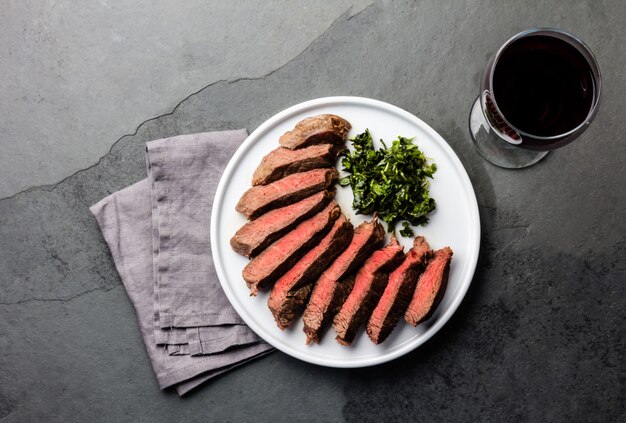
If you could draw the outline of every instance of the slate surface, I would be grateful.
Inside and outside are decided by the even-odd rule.
[[[99,162],[53,185],[37,187],[0,201],[0,418],[2,422],[43,421],[503,421],[622,421],[626,418],[625,301],[626,172],[624,168],[626,116],[622,105],[626,92],[624,76],[626,7],[620,2],[476,2],[431,1],[425,2],[377,2],[354,16],[345,13],[301,54],[263,77],[214,82],[180,102],[172,112],[143,122],[135,133],[122,137]],[[246,127],[251,130],[275,113],[297,102],[330,95],[359,95],[387,101],[416,114],[438,131],[459,155],[473,181],[480,207],[483,236],[480,262],[472,285],[458,312],[439,334],[418,350],[394,362],[368,369],[340,370],[312,366],[277,353],[216,379],[182,401],[174,393],[158,391],[131,309],[106,248],[87,207],[104,196],[144,177],[144,142],[183,133]],[[605,79],[601,108],[595,121],[580,139],[526,170],[508,171],[489,165],[473,150],[467,129],[468,110],[478,91],[479,79],[486,60],[508,36],[532,26],[558,26],[576,32],[595,52]]]
[[[0,158],[0,198],[33,186],[51,183],[93,163],[108,150],[112,142],[147,118],[168,112],[181,99],[212,81],[261,76],[287,62],[327,29],[341,13],[355,14],[368,5],[372,0],[335,0],[320,8],[306,0],[244,1],[218,0],[187,0],[180,2],[161,0],[112,1],[107,0],[59,1],[21,0],[0,8],[0,74],[6,75],[0,81],[0,127],[2,151]]]

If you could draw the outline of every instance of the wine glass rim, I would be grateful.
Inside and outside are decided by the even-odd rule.
[[[525,30],[513,36],[504,43],[495,54],[491,68],[489,78],[489,90],[492,94],[493,103],[497,111],[506,124],[521,135],[536,139],[549,141],[566,137],[578,131],[586,125],[588,125],[596,113],[598,108],[601,91],[602,80],[600,70],[596,59],[590,48],[579,38],[573,34],[565,30],[559,28],[545,27],[526,29]],[[527,36],[538,35],[554,36],[555,33],[565,37],[566,39],[556,37],[568,43],[578,50],[584,50],[580,53],[587,53],[586,59],[592,69],[595,92],[592,100],[593,104],[584,120],[578,125],[567,132],[551,136],[539,136],[520,130],[507,119],[502,112],[499,107],[496,100],[493,85],[494,75],[498,60],[504,51],[514,42]]]

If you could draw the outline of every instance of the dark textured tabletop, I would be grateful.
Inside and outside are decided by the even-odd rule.
[[[0,422],[58,421],[407,421],[446,422],[497,421],[614,422],[626,420],[626,241],[626,113],[623,106],[626,95],[626,5],[620,1],[443,1],[338,2],[326,7],[305,3],[205,3],[125,5],[24,2],[1,10],[3,95],[1,116],[0,285]],[[364,96],[390,102],[420,117],[442,135],[461,159],[474,185],[480,209],[482,244],[477,270],[467,296],[454,316],[436,336],[415,351],[395,361],[371,368],[345,370],[309,365],[278,352],[215,379],[184,399],[157,387],[132,309],[88,206],[103,197],[145,177],[144,142],[178,134],[245,127],[251,131],[272,115],[303,100],[336,95]],[[603,92],[598,117],[576,142],[551,153],[535,167],[514,171],[493,167],[475,152],[468,133],[468,114],[487,60],[507,38],[526,28],[542,26],[559,27],[578,34],[595,53],[603,75]]]

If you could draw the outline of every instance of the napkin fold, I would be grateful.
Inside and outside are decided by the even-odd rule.
[[[212,261],[209,230],[211,207],[219,179],[227,163],[242,140],[248,135],[244,130],[218,133],[195,134],[147,142],[146,149],[148,176],[151,186],[153,217],[156,228],[153,232],[153,260],[156,276],[155,294],[160,328],[176,327],[181,328],[243,323],[222,292]],[[207,283],[208,279],[218,283]]]
[[[222,290],[213,265],[210,243],[210,220],[212,201],[223,169],[236,149],[248,134],[244,130],[185,135],[148,142],[146,148],[148,178],[108,196],[90,208],[98,223],[111,252],[117,270],[136,312],[141,333],[159,385],[163,389],[173,385],[181,396],[211,378],[274,350],[245,325],[230,304]]]

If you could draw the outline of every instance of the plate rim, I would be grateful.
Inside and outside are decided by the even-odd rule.
[[[466,295],[473,280],[479,257],[481,237],[481,228],[478,204],[474,189],[468,174],[458,156],[443,137],[425,122],[411,113],[399,107],[386,102],[365,97],[351,96],[330,96],[310,100],[293,105],[275,114],[258,126],[240,145],[227,164],[220,178],[212,204],[210,228],[210,238],[213,263],[221,286],[230,303],[247,325],[263,340],[284,353],[300,360],[321,366],[337,368],[358,368],[378,365],[398,358],[418,348],[435,335],[450,319],[458,309]],[[338,103],[350,103],[380,108],[409,120],[429,134],[448,155],[461,179],[461,183],[470,203],[470,220],[477,222],[473,227],[474,248],[471,255],[468,254],[469,265],[468,280],[462,282],[459,292],[439,319],[420,337],[418,342],[402,344],[382,355],[372,356],[352,361],[340,362],[313,357],[287,347],[283,344],[277,345],[262,335],[267,330],[255,321],[247,318],[245,308],[236,301],[235,294],[226,282],[228,279],[225,273],[219,250],[217,214],[225,195],[225,188],[235,167],[249,148],[256,142],[263,133],[290,116],[316,107],[332,105]]]

